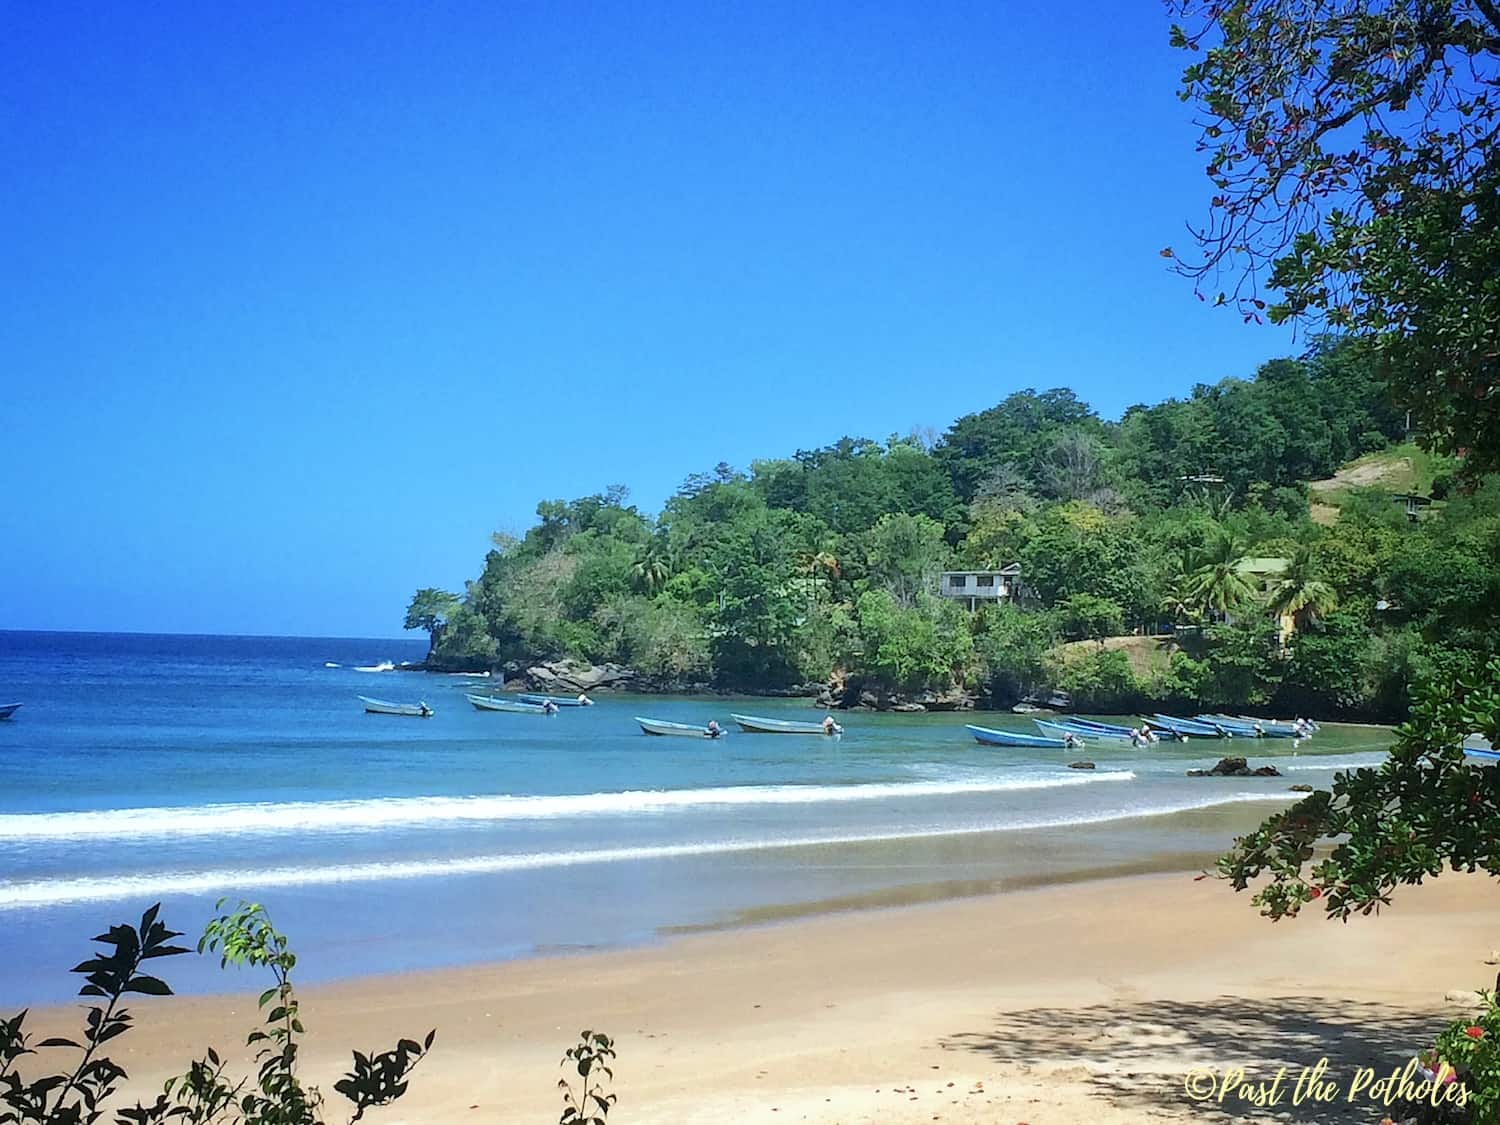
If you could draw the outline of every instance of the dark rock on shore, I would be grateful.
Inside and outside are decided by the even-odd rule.
[[[1091,761],[1080,761],[1068,763],[1068,768],[1080,770],[1092,770],[1096,769],[1095,763]]]
[[[839,670],[816,692],[816,702],[819,707],[833,709],[907,712],[938,711],[965,711],[974,709],[977,699],[963,688],[953,688],[939,692],[927,691],[912,693],[889,692],[882,688],[849,679]]]
[[[1295,784],[1289,787],[1290,792],[1309,793],[1314,791],[1314,787],[1309,784]]]
[[[1267,765],[1251,769],[1244,757],[1224,757],[1211,769],[1205,770],[1195,769],[1186,771],[1187,776],[1196,777],[1218,776],[1235,777],[1246,777],[1253,776],[1276,777],[1283,776],[1275,766]]]
[[[568,695],[585,694],[602,691],[631,689],[639,684],[640,677],[634,670],[612,663],[597,665],[571,660],[559,660],[540,663],[523,668],[507,666],[506,686],[547,694]]]

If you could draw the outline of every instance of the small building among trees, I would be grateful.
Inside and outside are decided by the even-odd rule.
[[[1020,563],[1012,563],[998,569],[986,570],[947,571],[941,574],[939,592],[942,597],[963,601],[971,612],[980,605],[1020,600]]]

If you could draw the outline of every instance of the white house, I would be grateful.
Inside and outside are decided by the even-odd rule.
[[[996,603],[1017,600],[1020,594],[1020,579],[1021,569],[1019,563],[1013,563],[999,569],[942,572],[939,589],[940,596],[964,601],[971,612],[983,603]]]

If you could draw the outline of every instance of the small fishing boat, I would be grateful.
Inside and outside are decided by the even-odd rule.
[[[1072,715],[1058,716],[1055,721],[1067,725],[1109,733],[1124,735],[1130,735],[1136,733],[1135,729],[1130,727],[1116,724],[1109,724]]]
[[[987,745],[1041,749],[1070,749],[1083,747],[1085,743],[1082,737],[1071,734],[1061,738],[1036,736],[1008,730],[1000,730],[972,725],[965,725],[967,729],[979,743]]]
[[[712,730],[704,726],[658,720],[636,716],[635,721],[639,724],[645,734],[659,736],[674,736],[716,739],[723,736],[723,729],[716,727]]]
[[[1221,725],[1189,719],[1180,718],[1158,713],[1144,719],[1148,726],[1177,735],[1190,738],[1216,738],[1220,739],[1233,737],[1232,733]]]
[[[1300,720],[1300,734],[1299,730],[1299,720],[1271,719],[1261,719],[1254,716],[1229,716],[1239,721],[1252,724],[1258,723],[1265,727],[1272,727],[1282,730],[1292,732],[1292,737],[1303,738],[1310,738],[1318,729],[1317,724],[1309,720]]]
[[[393,662],[387,660],[374,665],[366,666],[355,666],[354,670],[356,671],[369,673],[394,671],[396,666]]]
[[[1258,728],[1264,737],[1303,739],[1311,737],[1314,730],[1305,724],[1299,728],[1295,723],[1279,720],[1263,719],[1251,716],[1214,715],[1210,719],[1226,724],[1239,724],[1253,731]]]
[[[1259,720],[1240,720],[1220,715],[1201,715],[1196,717],[1197,721],[1221,726],[1235,735],[1243,737],[1288,738],[1297,739],[1305,736],[1300,734],[1294,729],[1280,726]]]
[[[569,707],[590,706],[594,702],[584,694],[574,697],[564,697],[533,693],[519,693],[517,698],[528,703],[540,705],[550,702],[555,706],[562,707]]]
[[[1138,732],[1118,733],[1070,724],[1034,719],[1032,720],[1044,735],[1061,740],[1069,736],[1090,740],[1120,742],[1135,746],[1142,745],[1142,739]]]
[[[466,693],[465,697],[476,710],[531,714],[548,714],[548,709],[542,704],[498,699],[487,696]]]
[[[843,728],[835,722],[830,724],[770,719],[734,714],[730,717],[747,733],[797,734],[838,735],[843,733]]]
[[[435,712],[424,702],[413,704],[402,704],[360,696],[359,700],[364,704],[364,709],[367,713],[428,718]]]
[[[16,703],[6,704],[0,705],[0,720],[9,719],[23,704],[18,702]]]

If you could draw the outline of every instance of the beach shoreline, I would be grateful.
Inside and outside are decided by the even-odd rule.
[[[1216,880],[1174,873],[1131,876],[676,936],[649,946],[359,979],[302,989],[307,1077],[329,1092],[352,1050],[378,1050],[436,1027],[437,1041],[405,1098],[372,1121],[550,1120],[557,1110],[558,1059],[584,1026],[614,1035],[619,1050],[616,1121],[682,1122],[716,1116],[745,1121],[1131,1121],[1146,1115],[1193,1120],[1224,1111],[1187,1099],[1182,1079],[1194,1066],[1312,1064],[1326,1054],[1335,1068],[1380,1064],[1416,1049],[1456,1011],[1444,994],[1489,985],[1494,970],[1482,963],[1494,941],[1495,889],[1486,878],[1450,874],[1426,887],[1403,890],[1385,916],[1338,925],[1314,916],[1272,925]],[[244,1063],[243,1035],[254,1026],[259,977],[242,973],[243,989],[232,995],[137,1000],[138,1029],[119,1042],[133,1096],[153,1097],[161,1082],[208,1044]],[[41,1034],[61,1034],[77,1024],[76,1004],[34,1010],[29,1022]]]

